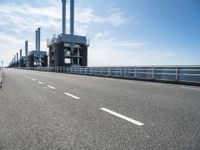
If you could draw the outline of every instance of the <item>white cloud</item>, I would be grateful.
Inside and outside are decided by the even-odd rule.
[[[38,8],[29,3],[18,4],[14,3],[0,3],[0,32],[2,32],[0,37],[1,43],[0,51],[1,57],[7,58],[19,49],[24,47],[24,41],[28,39],[30,44],[28,49],[34,49],[35,45],[35,31],[37,27],[42,27],[42,35],[41,47],[43,50],[47,50],[46,44],[46,40],[49,36],[54,34],[54,32],[58,34],[61,30],[61,4],[60,0],[45,0],[45,4],[37,0],[36,3],[41,4]],[[94,9],[90,8],[76,8],[76,33],[82,35],[86,35],[89,31],[90,27],[96,24],[110,24],[114,26],[118,26],[127,23],[132,19],[129,17],[126,18],[124,14],[118,9],[113,9],[108,10],[107,15],[103,16],[96,15]],[[69,13],[67,10],[67,22],[69,22]],[[67,24],[68,32],[69,30],[69,24]],[[7,64],[11,60],[6,60]],[[96,43],[92,43],[92,45],[96,45]],[[132,44],[128,43],[123,43],[126,44]]]
[[[95,37],[91,42],[92,44],[89,50],[89,65],[92,66],[125,66],[146,65],[157,65],[176,64],[183,58],[178,58],[177,55],[166,50],[165,52],[161,52],[158,50],[154,50],[148,49],[149,41],[136,41],[132,40],[122,41],[118,39],[112,37],[112,34],[108,32],[104,32],[106,33],[98,33]]]

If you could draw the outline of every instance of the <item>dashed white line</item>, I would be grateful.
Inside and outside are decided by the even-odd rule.
[[[36,81],[36,79],[32,79],[32,81]]]
[[[115,112],[105,108],[100,108],[101,110],[111,114],[125,120],[134,124],[139,125],[137,126],[142,126],[145,124],[143,123],[142,123],[133,119],[129,118],[125,116]]]
[[[200,88],[190,87],[185,86],[181,86],[182,89],[186,89],[195,90],[200,90]]]
[[[43,84],[43,82],[39,81],[38,80],[38,84],[44,85]]]
[[[50,85],[47,86],[47,87],[52,89],[55,90],[56,88]]]
[[[80,99],[80,97],[78,97],[69,93],[67,93],[65,92],[64,94],[71,97],[75,99]]]
[[[161,86],[161,84],[155,83],[153,83],[149,82],[148,84],[148,82],[145,84],[150,85],[157,86]]]

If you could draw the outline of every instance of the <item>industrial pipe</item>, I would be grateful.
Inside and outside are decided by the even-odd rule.
[[[36,52],[38,49],[38,31],[37,30],[35,31],[36,33],[35,45],[36,43],[35,48]]]
[[[40,30],[42,29],[38,28],[38,40],[37,38],[38,42],[37,47],[38,45],[37,50],[40,51]]]
[[[70,34],[73,35],[74,35],[74,0],[71,0],[70,3]]]
[[[66,34],[66,0],[62,0],[62,33],[65,34]]]
[[[28,54],[28,41],[25,41],[25,56],[29,55]]]
[[[20,60],[22,57],[22,49],[20,49]]]

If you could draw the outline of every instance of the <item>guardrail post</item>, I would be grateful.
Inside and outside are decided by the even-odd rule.
[[[109,66],[108,71],[109,69],[109,76],[111,76],[111,68]]]
[[[120,68],[121,72],[121,77],[123,77],[123,68],[122,67]]]
[[[94,73],[94,70],[92,66],[91,71],[91,75],[95,74]]]
[[[152,66],[152,79],[154,79],[154,66]]]
[[[102,74],[102,70],[100,66],[100,77]]]
[[[176,66],[176,81],[178,81],[178,66]]]
[[[127,73],[128,75],[128,67],[127,67],[125,68],[124,69],[124,77],[128,77]]]
[[[137,67],[135,65],[134,74],[134,78],[137,78]]]

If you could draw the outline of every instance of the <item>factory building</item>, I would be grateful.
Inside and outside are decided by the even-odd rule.
[[[20,53],[19,66],[22,67],[28,67],[27,61],[28,51],[28,41],[25,41],[25,56],[22,55],[22,50],[21,48]]]
[[[66,0],[62,0],[62,33],[57,36],[54,36],[51,40],[47,40],[47,46],[49,49],[49,66],[87,66],[88,58],[88,50],[89,44],[86,37],[84,36],[75,35],[74,32],[74,0],[70,0],[70,32],[68,35],[66,32]],[[28,53],[28,41],[25,42],[25,56],[22,56],[22,48],[20,51],[19,55],[18,57],[18,53],[15,55],[10,64],[9,67],[47,67],[48,65],[48,56],[46,51],[41,51],[40,48],[40,34],[41,30],[39,27],[36,31],[35,41],[35,50],[33,50]]]
[[[66,0],[62,0],[62,33],[57,36],[58,37],[54,37],[50,40],[47,40],[47,46],[49,49],[49,66],[87,66],[88,54],[88,47],[89,45],[85,36],[74,35],[74,0],[70,0],[70,34],[66,34]]]
[[[45,51],[41,51],[40,48],[40,29],[39,27],[36,31],[36,35],[35,50],[33,50],[28,53],[28,41],[25,41],[25,56],[22,56],[22,49],[20,49],[20,55],[18,58],[18,53],[15,54],[10,64],[9,63],[9,67],[47,67],[48,65],[48,59],[47,52]]]
[[[48,59],[47,60],[48,55],[47,57],[47,52],[45,51],[41,51],[40,48],[40,30],[42,29],[38,28],[36,31],[35,50],[30,51],[27,57],[27,62],[26,62],[28,67],[47,67]],[[28,45],[27,46],[28,48]]]

